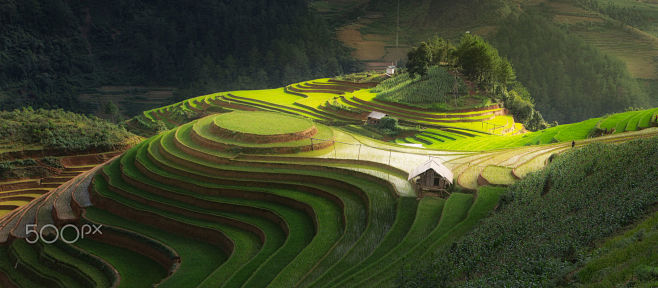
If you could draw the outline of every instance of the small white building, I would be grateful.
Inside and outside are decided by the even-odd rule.
[[[394,65],[390,65],[392,66],[388,66],[386,70],[386,74],[390,76],[394,75],[396,70],[396,66]]]

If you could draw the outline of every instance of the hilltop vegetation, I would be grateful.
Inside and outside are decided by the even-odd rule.
[[[34,107],[58,107],[79,112],[82,108],[76,98],[81,89],[103,85],[168,85],[182,88],[177,94],[182,99],[205,93],[229,89],[262,88],[282,85],[316,76],[335,75],[353,70],[354,64],[346,49],[338,43],[322,19],[309,10],[307,1],[212,1],[183,3],[179,1],[88,1],[81,3],[62,0],[46,0],[24,1],[9,0],[0,5],[0,42],[4,43],[0,51],[0,108],[11,109],[27,105]]]
[[[121,147],[125,147],[140,140],[137,136],[129,132],[125,128],[93,116],[87,116],[61,110],[52,110],[24,108],[11,111],[0,111],[0,152],[33,149],[51,149],[81,151],[90,149],[105,150],[117,149]]]
[[[502,196],[500,205],[495,213],[449,249],[441,249],[433,258],[433,262],[424,262],[413,265],[400,280],[401,285],[409,287],[430,287],[443,286],[474,287],[491,286],[523,287],[565,285],[563,277],[590,259],[585,257],[594,241],[605,237],[643,217],[658,200],[655,185],[658,174],[658,138],[633,141],[622,144],[594,144],[564,154],[554,159],[544,170],[530,175],[523,180],[511,186],[506,194]],[[634,274],[630,273],[615,281],[620,284],[629,280]],[[617,261],[624,261],[622,257],[606,264],[614,266]],[[655,277],[633,279],[648,281],[655,281]],[[656,265],[653,261],[647,265]]]
[[[408,54],[407,72],[382,82],[370,92],[378,93],[376,100],[400,103],[438,111],[444,111],[484,107],[494,103],[504,103],[514,116],[515,120],[531,130],[539,130],[547,127],[542,115],[534,109],[533,99],[521,82],[517,81],[515,72],[508,60],[500,56],[495,48],[478,36],[467,33],[462,36],[459,44],[455,47],[447,40],[436,37],[411,49]],[[468,87],[462,77],[470,81]]]

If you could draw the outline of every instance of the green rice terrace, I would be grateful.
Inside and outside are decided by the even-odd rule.
[[[126,152],[46,192],[37,194],[32,201],[0,218],[0,285],[27,287],[287,287],[394,287],[404,266],[434,259],[434,251],[447,249],[496,210],[502,197],[507,202],[506,187],[534,174],[557,157],[593,143],[619,143],[658,135],[658,109],[624,112],[529,133],[501,103],[474,102],[443,111],[406,105],[377,97],[376,83],[355,83],[326,78],[293,84],[279,89],[222,92],[194,98],[146,112],[126,124],[134,131],[154,135]],[[373,110],[397,119],[400,126],[398,135],[386,135],[377,130]],[[69,226],[102,225],[102,234],[81,235]],[[433,170],[433,184],[441,191],[425,190],[423,179]],[[599,268],[590,265],[576,275],[583,279]],[[30,245],[36,231],[40,231],[41,241]]]

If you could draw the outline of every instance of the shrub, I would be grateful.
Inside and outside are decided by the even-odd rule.
[[[127,131],[122,127],[94,116],[87,116],[61,110],[52,110],[24,108],[19,110],[9,111],[0,111],[0,117],[2,124],[0,128],[0,137],[14,146],[32,145],[37,144],[49,148],[73,150],[81,150],[93,148],[109,149],[133,140],[135,136]]]

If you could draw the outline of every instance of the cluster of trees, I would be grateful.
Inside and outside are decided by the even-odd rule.
[[[425,76],[426,75],[430,66],[444,64],[448,64],[448,62],[454,62],[455,47],[449,42],[442,38],[435,36],[435,37],[426,42],[421,42],[419,46],[415,47],[408,52],[408,61],[406,66],[407,70],[411,75],[413,77],[417,75]]]
[[[500,26],[492,41],[504,56],[508,58],[515,68],[517,77],[527,88],[534,98],[537,109],[541,111],[547,120],[568,123],[576,122],[610,113],[622,111],[627,107],[647,107],[650,99],[630,74],[622,61],[604,54],[597,49],[579,39],[538,14],[527,13],[517,17],[511,18]]]
[[[426,42],[421,42],[419,46],[415,47],[408,52],[407,70],[413,76],[417,74],[425,77],[430,66],[439,65],[455,65],[470,79],[480,84],[489,91],[494,91],[497,85],[506,86],[515,80],[516,76],[512,66],[507,59],[501,57],[496,49],[482,38],[473,34],[467,33],[461,38],[459,45],[456,47],[446,40],[438,37],[435,37]]]
[[[81,87],[94,87],[100,85],[167,85],[182,88],[177,95],[181,98],[210,91],[280,86],[314,77],[336,75],[357,70],[347,48],[340,44],[323,20],[308,8],[307,0],[218,1],[134,0],[102,1],[31,0],[27,1],[9,0],[0,5],[0,61],[0,107],[7,109],[28,105],[35,107],[57,107],[79,111],[84,108],[77,103],[76,96]]]
[[[422,262],[414,263],[399,279],[398,286],[407,287],[545,287],[566,286],[565,278],[573,271],[590,259],[586,257],[594,241],[607,237],[651,212],[658,198],[654,188],[658,174],[658,138],[653,138],[618,144],[592,144],[557,157],[542,171],[531,174],[508,189],[494,215],[485,219],[472,231],[450,247],[445,247],[430,259],[431,263]],[[610,287],[629,284],[630,279],[617,279],[618,283],[604,283]],[[650,276],[644,284],[651,284]]]
[[[517,78],[512,67],[508,60],[499,56],[497,49],[487,43],[481,37],[468,33],[461,38],[460,44],[456,49],[454,53],[457,60],[457,64],[467,76],[489,90],[494,90],[498,84],[505,87]]]
[[[466,32],[461,39],[459,45],[453,46],[449,41],[436,37],[413,48],[408,54],[407,69],[412,78],[417,74],[422,77],[417,81],[427,80],[428,75],[436,78],[451,78],[439,73],[429,75],[427,71],[432,71],[431,67],[439,65],[446,65],[460,72],[476,84],[484,95],[497,101],[502,101],[512,113],[516,121],[524,124],[528,129],[537,130],[548,127],[543,117],[534,107],[533,99],[527,89],[516,78],[516,74],[510,62],[505,58],[500,56],[498,50],[488,43],[483,38]],[[448,99],[444,96],[450,90],[447,84],[454,83],[455,93],[460,91],[458,81],[439,81],[446,82],[442,85],[433,85],[444,89],[437,89],[443,97],[425,97],[421,99],[438,101],[440,99]],[[413,95],[419,94],[424,95],[432,94],[428,91],[414,91]],[[396,95],[406,91],[397,88]],[[413,99],[409,98],[408,103],[417,104]],[[409,88],[417,87],[409,84]],[[388,79],[381,84],[387,84]],[[404,101],[403,98],[396,101]]]
[[[51,110],[39,109],[35,110],[29,107],[8,111],[0,111],[0,137],[2,144],[11,148],[22,147],[30,145],[38,145],[48,149],[84,150],[91,149],[109,150],[132,144],[140,140],[139,138],[122,127],[93,116],[87,116],[65,111],[61,109]]]
[[[393,117],[386,116],[381,119],[380,120],[375,127],[376,127],[378,131],[384,135],[392,136],[397,135],[400,131],[401,129],[398,122],[398,119]]]

